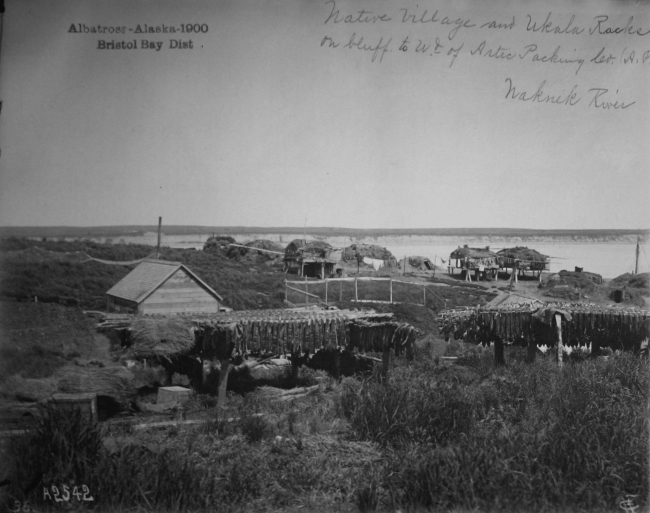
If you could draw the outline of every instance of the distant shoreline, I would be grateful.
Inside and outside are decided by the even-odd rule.
[[[473,244],[507,242],[606,242],[619,243],[636,242],[637,236],[644,242],[650,241],[650,229],[630,230],[545,230],[510,228],[440,228],[418,229],[356,229],[332,227],[269,227],[170,226],[162,224],[163,241],[181,243],[186,239],[190,242],[203,242],[211,235],[227,235],[239,240],[268,239],[287,243],[294,239],[301,238],[331,240],[341,244],[386,242],[416,244],[449,243],[457,241]],[[0,238],[11,237],[85,239],[101,240],[110,239],[117,244],[121,238],[128,242],[141,243],[157,238],[157,225],[139,225],[133,226],[75,227],[0,227]]]
[[[361,230],[309,228],[282,228],[275,231],[268,229],[245,228],[239,229],[219,227],[162,227],[161,245],[173,247],[190,247],[201,248],[212,234],[233,237],[239,244],[264,239],[286,245],[296,239],[319,240],[327,242],[336,247],[344,247],[354,244],[371,244],[383,246],[398,245],[469,245],[473,247],[500,246],[522,246],[557,243],[564,244],[635,244],[638,236],[644,245],[650,242],[650,230],[562,230],[466,229],[396,230]],[[38,228],[0,228],[0,237],[23,237],[40,240],[44,238],[54,240],[88,240],[99,243],[118,244],[140,244],[153,246],[157,244],[157,227],[151,226],[133,227],[66,228],[62,227]],[[201,228],[191,231],[187,228]]]

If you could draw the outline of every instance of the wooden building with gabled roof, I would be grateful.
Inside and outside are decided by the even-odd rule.
[[[155,314],[170,315],[186,313],[216,313],[226,310],[221,296],[186,266],[178,262],[155,260],[144,260],[119,282],[106,293],[110,312],[111,306],[119,306],[141,314],[151,315]]]

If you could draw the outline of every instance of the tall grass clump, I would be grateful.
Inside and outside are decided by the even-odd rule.
[[[29,492],[28,487],[42,492],[42,487],[59,486],[66,483],[71,488],[76,485],[89,484],[93,478],[94,470],[102,452],[102,441],[99,429],[85,421],[80,411],[64,412],[54,409],[44,409],[42,416],[35,419],[33,425],[33,433],[28,437],[14,440],[11,448],[15,470],[11,493],[15,498],[25,498],[24,494]],[[37,499],[43,500],[42,493],[36,493]]]
[[[636,495],[635,504],[643,509],[647,503],[650,432],[648,414],[648,360],[631,354],[618,354],[606,360],[592,359],[558,368],[552,357],[541,357],[533,364],[525,364],[525,351],[509,347],[506,368],[495,368],[491,353],[473,350],[469,357],[459,359],[465,366],[463,371],[422,362],[410,367],[403,362],[395,368],[388,385],[382,385],[371,380],[346,388],[341,395],[341,412],[348,418],[358,437],[393,446],[380,487],[390,492],[396,505],[409,509],[428,508],[438,509],[595,510],[615,510],[625,495]]]
[[[472,373],[461,367],[439,367],[429,361],[412,366],[398,366],[393,370],[388,383],[380,383],[376,375],[356,385],[344,382],[340,398],[341,410],[360,438],[371,440],[384,445],[399,446],[413,442],[430,443],[441,443],[469,430],[472,425],[472,399],[466,385],[476,380]]]

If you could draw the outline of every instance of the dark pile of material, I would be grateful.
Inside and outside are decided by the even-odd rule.
[[[407,263],[410,267],[425,271],[430,270],[434,270],[435,266],[434,265],[429,258],[420,256],[411,256],[407,258]]]
[[[497,253],[500,258],[500,266],[504,268],[514,268],[516,260],[518,260],[518,268],[526,270],[540,271],[544,270],[548,270],[550,266],[549,257],[540,253],[535,250],[524,247],[516,247],[512,248],[507,248],[502,250]]]
[[[497,256],[497,254],[489,250],[489,248],[471,248],[467,246],[459,247],[450,254],[450,259],[464,259],[465,257],[470,258],[492,258]]]
[[[356,261],[357,255],[364,257],[380,260],[389,261],[395,261],[395,258],[391,252],[385,248],[377,245],[365,244],[352,244],[344,249],[342,259],[346,261]]]
[[[244,257],[251,259],[260,258],[263,260],[273,260],[282,258],[285,250],[284,246],[276,242],[264,239],[260,240],[256,240],[245,244],[246,248],[242,247],[232,246],[228,249],[227,257],[237,259]],[[273,253],[266,251],[255,251],[254,248],[258,248],[275,252]]]
[[[549,278],[546,284],[547,290],[544,295],[550,297],[568,300],[579,300],[585,294],[591,294],[601,288],[602,277],[596,274],[587,272],[575,272],[563,270]]]
[[[650,296],[650,273],[635,274],[627,273],[612,280],[608,283],[609,292],[608,297],[617,302],[631,303],[643,307],[645,303],[644,297]]]
[[[227,250],[229,243],[236,243],[235,239],[229,236],[218,236],[209,238],[204,245],[203,251],[212,251]]]
[[[626,273],[613,279],[609,284],[611,287],[622,288],[627,287],[644,290],[650,292],[650,273],[642,273],[638,274]]]
[[[120,403],[126,404],[136,394],[136,387],[135,378],[132,372],[123,367],[108,367],[106,368],[91,369],[79,368],[65,368],[57,373],[60,378],[58,384],[59,390],[66,393],[95,393],[98,395],[112,397]]]
[[[329,254],[332,252],[333,248],[329,243],[317,240],[308,242],[302,239],[295,239],[285,248],[285,257],[296,257],[300,256],[304,258],[328,258]]]
[[[191,321],[180,318],[149,319],[139,318],[132,322],[129,332],[130,355],[135,358],[149,357],[153,356],[167,358],[172,356],[190,352],[194,348],[195,340]]]
[[[526,247],[515,247],[513,248],[508,248],[501,250],[497,252],[498,255],[510,259],[516,259],[529,262],[545,262],[548,260],[548,256],[544,255],[533,249],[530,249]]]

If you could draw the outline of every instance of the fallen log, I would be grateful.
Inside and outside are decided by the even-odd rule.
[[[137,430],[156,428],[169,427],[173,426],[178,427],[182,426],[199,424],[207,422],[206,420],[200,420],[197,419],[193,420],[176,420],[159,422],[147,423],[132,425],[132,429]]]

